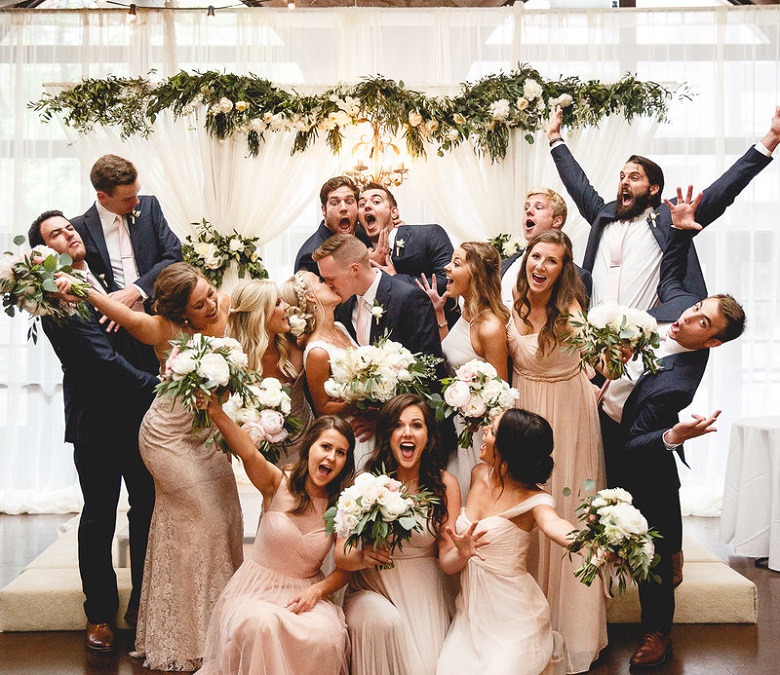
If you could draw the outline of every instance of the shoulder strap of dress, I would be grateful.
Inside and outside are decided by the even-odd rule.
[[[553,497],[546,493],[542,492],[524,500],[518,504],[503,512],[499,515],[505,518],[509,519],[531,510],[535,507],[544,504],[555,507],[555,501]]]

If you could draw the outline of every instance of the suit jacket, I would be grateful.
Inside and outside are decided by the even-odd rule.
[[[587,300],[589,301],[592,293],[592,276],[590,272],[580,267],[575,264],[575,268],[579,276],[585,287]],[[500,275],[502,279],[513,263],[519,259],[524,253],[524,251],[514,254],[506,259],[502,260],[500,267]]]
[[[589,182],[587,177],[564,142],[552,148],[552,156],[561,179],[580,213],[591,226],[591,230],[583,261],[583,267],[592,273],[600,239],[606,225],[616,220],[615,201],[606,203]],[[724,174],[703,191],[704,196],[695,213],[695,220],[704,227],[718,218],[758,173],[770,163],[771,159],[752,147],[731,166]],[[688,253],[688,261],[683,286],[689,292],[703,299],[708,293],[695,249],[690,245]],[[653,226],[648,225],[661,249],[666,250],[671,224],[671,215],[667,206],[663,204],[657,210],[657,217]]]
[[[42,326],[61,363],[63,374],[63,390],[65,413],[65,441],[73,443],[107,443],[106,449],[110,452],[110,443],[130,439],[137,441],[139,425],[154,396],[153,390],[158,381],[154,374],[143,369],[147,362],[145,348],[122,329],[115,333],[106,333],[105,329],[97,320],[97,314],[94,310],[91,320],[81,320],[76,316],[60,326],[45,316],[42,320]]]
[[[453,246],[445,230],[439,224],[422,224],[420,225],[402,225],[398,226],[394,245],[391,251],[391,258],[396,270],[396,278],[412,283],[419,279],[421,274],[425,274],[429,279],[431,274],[435,274],[437,278],[437,285],[440,293],[444,292],[446,285],[446,276],[444,269],[451,261],[454,250]]]
[[[140,196],[140,203],[136,209],[139,213],[138,217],[126,216],[139,276],[134,283],[144,291],[148,297],[152,296],[154,283],[161,270],[173,263],[182,260],[181,242],[170,229],[156,196]],[[104,278],[107,286],[113,290],[116,288],[110,259],[97,207],[94,205],[83,214],[70,219],[74,227],[80,233],[86,248],[86,261],[94,275]]]
[[[319,271],[317,263],[313,260],[312,255],[315,250],[334,234],[325,225],[324,219],[320,224],[317,229],[303,244],[296,255],[293,271],[296,272],[303,269],[319,275]],[[369,239],[360,225],[356,225],[355,234],[367,247],[372,246]]]
[[[440,357],[442,354],[438,328],[432,304],[427,295],[415,285],[410,284],[382,272],[376,295],[376,301],[385,310],[378,320],[372,317],[370,337],[371,343],[387,331],[390,339],[400,343],[413,353],[420,352]],[[341,321],[356,340],[355,328],[352,322],[352,315],[356,300],[356,295],[337,307],[335,313],[336,320]]]

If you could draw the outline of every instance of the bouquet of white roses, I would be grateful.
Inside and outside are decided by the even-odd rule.
[[[602,363],[606,368],[611,379],[621,377],[625,372],[624,359],[624,349],[632,350],[634,359],[641,358],[646,372],[655,373],[661,368],[653,350],[659,346],[660,340],[656,320],[645,312],[637,309],[621,306],[616,303],[606,303],[590,310],[586,315],[581,312],[581,320],[570,320],[575,330],[563,336],[568,349],[579,351],[583,363],[595,367]]]
[[[444,416],[449,416],[454,412],[464,421],[464,428],[459,435],[458,446],[465,449],[471,446],[474,432],[492,423],[495,418],[513,406],[519,396],[519,392],[498,376],[494,367],[488,363],[475,358],[456,369],[455,377],[443,379],[443,398],[447,408],[444,412]]]
[[[410,496],[406,486],[384,474],[378,475],[364,473],[357,476],[353,485],[343,490],[335,506],[330,507],[325,513],[326,531],[346,540],[344,551],[360,544],[388,548],[391,552],[397,547],[401,549],[404,541],[409,539],[414,531],[423,531],[428,505],[439,500],[426,490]],[[395,566],[392,561],[381,567],[389,570]]]
[[[251,400],[252,394],[249,385],[257,381],[259,377],[256,372],[247,368],[248,360],[239,342],[231,337],[215,338],[197,333],[191,336],[184,334],[170,342],[173,348],[165,364],[165,370],[155,390],[158,394],[181,399],[183,404],[194,413],[193,429],[202,429],[211,425],[207,411],[196,407],[196,395],[198,391],[220,396],[229,391],[246,401]]]
[[[14,316],[17,310],[24,310],[32,316],[27,338],[37,342],[37,322],[40,316],[47,316],[59,324],[76,315],[83,319],[89,319],[91,315],[89,309],[84,302],[70,303],[61,300],[56,294],[58,290],[55,281],[55,275],[60,272],[73,274],[71,255],[60,254],[48,247],[40,245],[34,247],[29,253],[16,255],[6,251],[0,258],[0,292],[3,296],[3,305],[5,313],[9,316]],[[71,284],[71,293],[82,298],[86,296],[90,286],[85,282]],[[20,235],[14,238],[15,245],[22,245],[26,239]]]
[[[233,394],[223,405],[224,412],[249,434],[258,449],[269,462],[276,463],[279,459],[282,450],[286,450],[290,442],[290,437],[300,430],[300,421],[291,413],[291,401],[288,389],[277,378],[270,377],[262,379],[258,384],[248,385],[248,400],[237,394]],[[220,434],[216,440],[224,452],[230,452],[229,448]]]
[[[239,278],[243,279],[247,273],[254,279],[264,279],[269,277],[259,254],[259,237],[243,237],[236,230],[226,235],[219,232],[204,219],[200,224],[192,223],[199,231],[195,240],[188,234],[182,247],[182,252],[184,261],[200,270],[208,280],[218,287],[221,285],[224,274],[231,262],[235,263]]]
[[[399,343],[389,340],[386,336],[382,336],[372,345],[348,349],[331,361],[332,376],[325,382],[325,390],[328,395],[355,404],[358,409],[363,410],[374,404],[382,404],[397,394],[413,392],[426,396],[435,377],[435,366],[441,359],[429,355],[413,354]]]
[[[581,551],[586,561],[575,572],[575,576],[588,587],[598,575],[608,583],[611,595],[613,577],[617,577],[619,594],[624,593],[628,578],[635,582],[651,579],[658,581],[657,575],[652,574],[651,570],[659,561],[652,540],[660,536],[657,531],[648,529],[648,523],[639,510],[632,505],[632,495],[621,488],[600,490],[595,496],[586,499],[577,507],[578,519],[584,526],[568,547],[570,555]]]
[[[488,243],[494,247],[498,252],[502,260],[509,258],[518,253],[522,253],[525,248],[525,241],[519,237],[511,235],[507,233],[501,233],[488,240]]]

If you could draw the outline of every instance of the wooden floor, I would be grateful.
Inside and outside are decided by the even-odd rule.
[[[780,573],[754,567],[752,559],[730,556],[730,548],[718,542],[718,518],[685,518],[686,533],[722,558],[729,560],[730,565],[757,585],[759,600],[759,625],[706,624],[676,625],[673,632],[674,654],[672,661],[652,672],[674,675],[775,675],[780,672]],[[126,654],[131,648],[131,637],[128,632],[120,633],[120,649],[112,655],[98,656],[89,653],[83,648],[84,632],[47,632],[43,633],[0,633],[0,675],[125,675],[150,672]],[[0,587],[5,585],[56,538],[56,527],[72,515],[0,516]],[[609,645],[589,672],[594,675],[621,675],[629,673],[628,660],[641,635],[639,625],[631,624],[609,626]]]

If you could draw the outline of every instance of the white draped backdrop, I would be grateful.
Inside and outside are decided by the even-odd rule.
[[[521,6],[487,10],[413,9],[221,10],[208,19],[205,11],[142,11],[131,26],[124,11],[0,11],[0,245],[5,251],[40,211],[57,207],[70,216],[83,212],[95,198],[86,174],[95,157],[111,151],[129,158],[139,167],[143,193],[156,193],[175,232],[183,238],[204,217],[220,228],[260,237],[271,277],[279,282],[289,275],[294,252],[319,221],[318,189],[324,180],[347,167],[350,155],[334,159],[322,144],[290,158],[291,136],[271,135],[257,158],[247,158],[243,141],[216,143],[200,127],[161,116],[151,137],[122,141],[112,129],[99,129],[83,138],[55,123],[43,124],[27,103],[40,97],[45,85],[76,82],[83,77],[146,75],[151,68],[162,78],[181,70],[214,70],[263,76],[300,91],[379,74],[430,92],[454,90],[458,83],[527,62],[551,79],[570,75],[612,82],[628,71],[645,80],[690,84],[697,95],[690,101],[672,103],[669,125],[609,118],[598,128],[568,133],[569,142],[597,188],[608,198],[615,193],[617,174],[629,153],[652,155],[665,169],[668,196],[679,183],[704,188],[766,130],[775,104],[780,102],[780,7],[665,10],[524,11]],[[740,341],[716,350],[692,409],[703,413],[722,407],[720,432],[691,443],[687,451],[692,470],[683,469],[685,509],[702,515],[719,513],[731,420],[741,416],[775,414],[780,397],[778,217],[780,170],[774,163],[753,182],[724,216],[696,239],[710,292],[731,291],[747,308],[750,329]],[[0,510],[11,512],[77,509],[79,498],[69,445],[64,444],[60,367],[44,336],[37,345],[26,342],[26,321],[1,317],[0,322]],[[519,229],[525,190],[543,184],[563,192],[543,138],[529,146],[517,132],[504,162],[477,158],[468,147],[414,164],[409,181],[396,191],[406,222],[440,222],[457,242]],[[566,227],[581,257],[588,226],[573,212]]]

